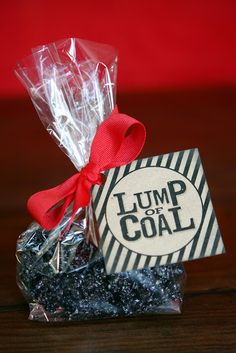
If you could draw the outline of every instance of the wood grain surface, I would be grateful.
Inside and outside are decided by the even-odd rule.
[[[27,319],[28,307],[16,285],[15,276],[15,244],[18,236],[27,226],[31,219],[26,210],[25,203],[30,194],[44,188],[52,187],[74,173],[75,169],[45,131],[29,99],[8,99],[0,101],[1,127],[1,190],[0,205],[1,217],[0,222],[1,236],[0,259],[0,352],[24,353],[29,352],[88,352],[92,353],[105,352],[187,352],[236,352],[236,242],[235,237],[236,201],[236,152],[235,124],[236,104],[236,87],[225,87],[173,92],[150,92],[131,94],[123,94],[118,97],[120,111],[131,115],[144,122],[147,128],[147,141],[141,157],[150,156],[195,147],[199,148],[214,206],[226,248],[225,255],[193,261],[186,263],[187,279],[182,315],[160,316],[144,316],[135,318],[52,324],[32,322]]]

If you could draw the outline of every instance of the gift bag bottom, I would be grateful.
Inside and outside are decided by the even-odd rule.
[[[82,236],[66,236],[61,243],[48,237],[37,226],[28,230],[19,237],[17,244],[17,282],[30,307],[29,319],[41,321],[88,320],[133,316],[148,314],[163,314],[180,313],[183,299],[183,288],[185,280],[185,272],[182,264],[176,264],[135,270],[107,275],[102,254],[92,245],[86,243]],[[55,270],[55,254],[56,256],[56,263],[59,267]]]
[[[148,314],[164,314],[181,313],[181,309],[183,298],[183,286],[185,274],[182,264],[167,266],[157,267],[149,269],[135,270],[110,275],[106,275],[103,260],[103,258],[95,261],[83,270],[67,273],[58,274],[52,277],[40,276],[31,288],[31,298],[34,300],[29,304],[30,308],[30,312],[29,319],[41,321],[58,321],[69,320],[78,321],[83,320],[133,316]]]
[[[99,314],[94,313],[90,315],[85,315],[84,313],[80,313],[71,315],[65,315],[65,311],[62,318],[61,314],[63,312],[59,309],[53,313],[46,311],[42,305],[35,303],[29,303],[30,313],[28,319],[33,321],[44,322],[53,322],[74,321],[78,321],[82,322],[85,321],[89,321],[105,319],[117,319],[148,316],[163,315],[181,314],[182,303],[177,300],[166,304],[162,307],[158,307],[158,309],[154,310],[138,312],[132,313],[132,312],[125,314],[108,314],[104,312],[103,314],[99,313]]]

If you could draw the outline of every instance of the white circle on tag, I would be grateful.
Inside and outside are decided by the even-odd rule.
[[[106,217],[108,225],[113,235],[122,245],[130,250],[143,255],[152,256],[160,256],[169,254],[177,251],[186,246],[193,239],[197,232],[201,223],[202,217],[202,204],[201,199],[194,185],[185,177],[176,171],[161,167],[146,167],[134,171],[123,177],[114,187],[109,196],[106,208]]]

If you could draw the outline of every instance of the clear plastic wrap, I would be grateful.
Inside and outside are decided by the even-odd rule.
[[[146,313],[179,313],[181,309],[185,274],[182,264],[132,271],[109,275],[106,274],[103,258],[97,246],[93,214],[91,205],[84,209],[79,209],[69,230],[60,238],[62,231],[70,221],[70,208],[61,223],[51,231],[43,230],[35,221],[17,240],[17,282],[30,306],[30,319],[44,321],[77,320],[136,315]],[[79,39],[69,39],[32,49],[32,55],[19,63],[16,73],[27,89],[40,118],[45,127],[78,170],[85,166],[89,159],[90,147],[98,125],[111,113],[115,104],[117,60],[117,53],[112,47]]]

